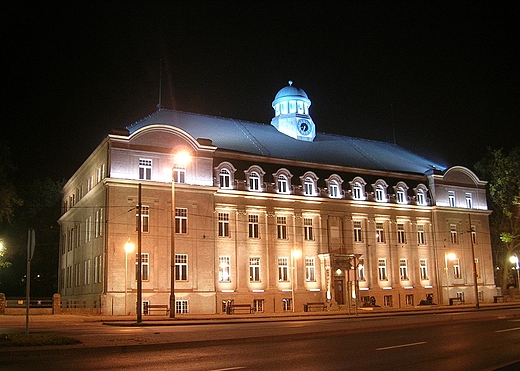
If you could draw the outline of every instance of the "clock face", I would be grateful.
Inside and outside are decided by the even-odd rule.
[[[298,131],[303,135],[308,135],[311,131],[312,130],[311,125],[309,122],[310,121],[305,120],[301,119],[303,120],[299,120],[297,124],[298,126]]]

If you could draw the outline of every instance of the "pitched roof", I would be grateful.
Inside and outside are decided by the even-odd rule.
[[[146,126],[157,124],[169,125],[180,128],[195,138],[204,138],[211,139],[215,147],[256,155],[309,162],[375,170],[417,173],[423,174],[432,169],[444,171],[446,167],[435,163],[394,144],[377,141],[323,133],[317,133],[313,142],[299,141],[279,132],[272,125],[251,122],[229,118],[217,117],[172,110],[160,109],[152,114],[128,126],[130,134]]]

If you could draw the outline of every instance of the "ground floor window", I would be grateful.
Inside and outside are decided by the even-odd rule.
[[[150,305],[149,301],[142,301],[142,314],[147,315],[149,314],[149,303]]]
[[[292,311],[292,299],[290,298],[286,298],[282,299],[283,306],[283,310],[286,311]]]
[[[392,295],[386,295],[385,294],[383,303],[385,307],[392,307],[393,305]]]
[[[263,312],[264,310],[264,299],[255,299],[253,303],[255,312]]]
[[[406,305],[409,306],[414,306],[414,295],[412,294],[407,294],[405,297]]]
[[[188,312],[188,300],[176,300],[175,305],[175,310],[177,314],[187,314]]]

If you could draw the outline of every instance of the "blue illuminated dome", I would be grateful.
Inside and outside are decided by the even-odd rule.
[[[296,99],[305,100],[310,106],[310,101],[307,95],[304,90],[296,87],[292,86],[293,81],[289,81],[289,85],[284,87],[277,93],[273,102],[273,107],[278,103],[283,100],[285,101],[291,99]]]

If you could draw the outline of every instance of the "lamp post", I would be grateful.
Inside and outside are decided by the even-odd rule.
[[[456,254],[454,253],[445,253],[445,263],[446,283],[446,294],[447,304],[449,304],[449,281],[448,264],[448,260],[453,260],[457,259]]]
[[[292,312],[295,312],[295,292],[294,294],[295,286],[295,260],[301,258],[302,254],[301,250],[297,249],[293,249],[291,252],[291,293],[292,299],[291,297],[292,305]]]
[[[128,254],[134,251],[135,247],[135,245],[128,239],[124,246],[125,252],[125,278],[124,283],[125,287],[124,288],[125,292],[124,299],[124,303],[125,315],[127,315],[128,314],[127,309],[127,287],[128,267]]]
[[[171,190],[171,219],[170,232],[171,236],[170,243],[170,253],[171,257],[170,262],[170,276],[171,286],[169,304],[170,309],[169,314],[170,318],[175,318],[175,265],[175,232],[176,234],[175,225],[176,218],[175,197],[175,182],[184,183],[185,181],[185,167],[191,158],[190,153],[182,151],[176,154],[174,158],[174,165],[172,169]]]
[[[510,257],[510,262],[517,265],[515,266],[517,277],[517,282],[516,286],[517,290],[520,290],[520,280],[519,263],[519,259],[517,255],[515,253],[515,255]]]

